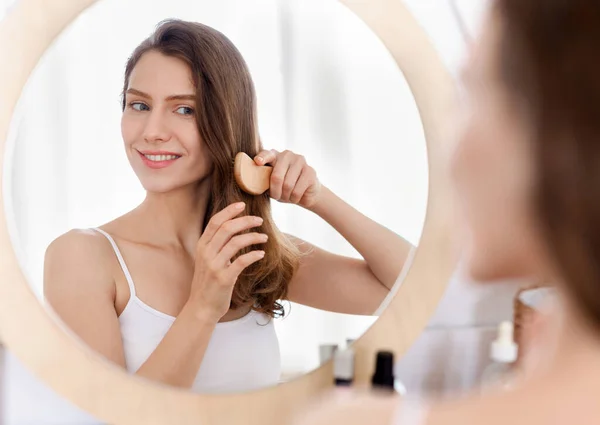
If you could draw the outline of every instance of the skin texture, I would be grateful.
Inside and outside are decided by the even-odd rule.
[[[466,268],[472,278],[483,281],[519,278],[557,282],[561,280],[544,245],[532,206],[533,188],[535,172],[529,124],[524,117],[520,116],[499,75],[499,44],[502,28],[501,16],[491,13],[483,27],[484,31],[474,48],[463,74],[466,96],[462,105],[459,135],[451,159],[452,178],[459,208]],[[596,396],[600,390],[600,344],[595,332],[563,291],[559,289],[559,301],[538,317],[530,330],[527,358],[523,359],[519,384],[512,391],[469,396],[456,400],[430,401],[424,420],[420,423],[393,421],[407,408],[396,398],[384,398],[359,392],[330,395],[306,411],[295,423],[304,425],[337,424],[460,425],[465,424],[512,425],[595,424],[600,416],[600,407]],[[568,284],[563,282],[558,288],[564,288]]]
[[[137,296],[154,308],[177,319],[157,348],[137,372],[141,376],[182,387],[189,387],[193,382],[216,323],[237,319],[247,314],[250,309],[229,310],[231,295],[237,278],[245,267],[264,258],[259,248],[230,261],[240,249],[265,242],[265,235],[255,231],[242,235],[238,233],[259,227],[262,218],[243,215],[244,205],[233,204],[214,215],[203,233],[202,228],[209,200],[213,165],[194,120],[194,88],[189,67],[181,60],[152,51],[144,54],[131,74],[121,125],[125,151],[133,169],[147,193],[145,200],[135,209],[100,227],[114,237],[135,280]],[[365,259],[354,259],[330,253],[293,236],[288,235],[304,254],[298,269],[289,284],[289,300],[326,310],[354,314],[372,314],[383,300],[396,280],[412,247],[402,238],[361,214],[320,183],[314,170],[303,157],[292,152],[262,151],[255,158],[256,164],[273,166],[270,195],[276,201],[295,204],[315,213],[332,225]],[[46,250],[44,292],[49,304],[82,340],[102,355],[121,366],[125,364],[118,318],[130,299],[128,285],[110,245],[102,235],[89,230],[73,230],[56,239]],[[140,152],[168,151],[179,157],[165,169],[148,168]]]

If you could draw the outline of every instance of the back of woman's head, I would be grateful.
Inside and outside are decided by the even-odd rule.
[[[501,20],[500,73],[502,80],[532,131],[536,179],[535,183],[534,204],[552,259],[566,284],[565,289],[582,312],[600,329],[600,112],[600,2],[596,0],[495,0],[495,6]]]
[[[201,139],[210,153],[214,168],[212,179],[211,197],[204,226],[212,216],[233,202],[244,201],[247,205],[245,213],[260,216],[265,220],[260,231],[269,235],[268,243],[260,246],[252,246],[240,252],[242,254],[254,249],[263,249],[266,253],[263,259],[247,268],[239,278],[232,296],[232,307],[253,306],[258,311],[274,316],[283,312],[278,300],[284,299],[287,292],[287,285],[297,267],[299,254],[294,245],[278,231],[271,216],[269,195],[252,196],[241,191],[235,181],[233,171],[233,159],[238,152],[244,152],[253,157],[262,149],[258,131],[255,88],[248,68],[239,51],[227,37],[218,31],[203,24],[178,20],[168,20],[160,23],[154,33],[136,48],[126,65],[123,93],[123,107],[131,73],[140,59],[146,52],[153,51],[183,60],[190,68],[194,86],[196,90],[196,121]]]

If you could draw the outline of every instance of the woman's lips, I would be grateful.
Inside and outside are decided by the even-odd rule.
[[[180,158],[181,156],[175,153],[162,151],[142,152],[138,151],[141,158],[145,165],[152,169],[161,169],[169,166],[173,164],[176,160]]]

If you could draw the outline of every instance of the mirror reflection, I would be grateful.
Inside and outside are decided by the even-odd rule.
[[[121,5],[105,1],[86,11],[65,31],[45,56],[23,94],[13,128],[13,156],[6,168],[15,247],[35,292],[86,345],[129,372],[155,381],[208,393],[241,392],[274,385],[314,369],[331,355],[334,346],[351,342],[369,327],[401,282],[423,226],[427,192],[426,152],[421,123],[409,88],[385,48],[362,22],[336,2],[225,2],[221,5],[176,1],[149,9],[134,1]],[[241,151],[249,156],[249,172],[268,169],[268,190],[260,194],[247,194],[234,176],[234,159]],[[136,9],[135,22],[125,18]]]

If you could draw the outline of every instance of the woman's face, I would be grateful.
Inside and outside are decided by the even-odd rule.
[[[526,121],[519,114],[514,101],[500,77],[500,55],[501,17],[490,15],[481,38],[474,47],[463,74],[465,97],[462,104],[460,133],[452,158],[452,176],[458,199],[458,211],[462,220],[464,257],[467,271],[473,279],[481,281],[516,278],[537,277],[542,273],[542,249],[532,210],[533,159]]]
[[[144,54],[138,62],[131,73],[125,99],[126,106],[122,118],[121,126],[123,138],[130,163],[145,189],[150,192],[167,192],[191,185],[210,175],[212,171],[212,163],[206,146],[201,139],[196,123],[195,91],[189,67],[185,62],[177,58],[166,56],[154,50]]]

